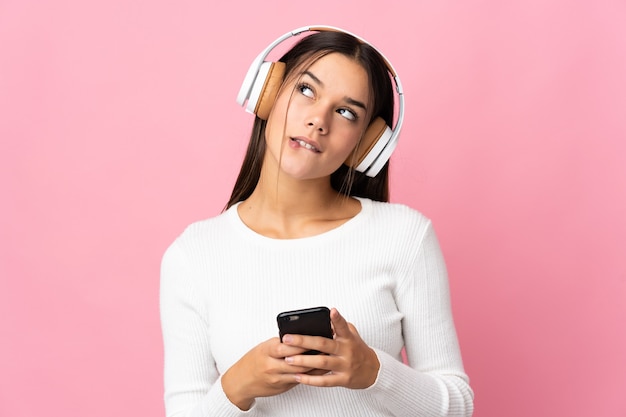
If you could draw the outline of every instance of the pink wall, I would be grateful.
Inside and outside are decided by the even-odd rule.
[[[317,23],[336,25],[358,33],[380,47],[399,70],[406,91],[407,119],[393,167],[393,199],[415,206],[434,219],[449,265],[454,307],[466,365],[476,392],[476,417],[580,416],[626,416],[626,306],[626,268],[624,257],[626,198],[626,6],[623,1],[573,2],[564,0],[388,2],[361,1],[263,2],[152,1],[129,0],[36,2],[25,0],[3,0],[0,9],[0,416],[162,416],[162,353],[158,315],[159,260],[165,248],[188,222],[218,213],[226,201],[246,143],[251,117],[236,106],[235,97],[250,60],[271,40],[292,28]]]

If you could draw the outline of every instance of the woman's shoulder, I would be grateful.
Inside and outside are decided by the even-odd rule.
[[[418,210],[408,205],[401,203],[384,202],[369,200],[364,200],[370,207],[369,211],[374,218],[380,219],[391,224],[398,224],[406,226],[410,224],[414,224],[418,226],[426,227],[430,223],[430,219]]]
[[[407,204],[383,202],[368,200],[362,200],[364,217],[370,233],[374,233],[380,236],[393,236],[394,241],[404,241],[405,239],[411,241],[420,240],[431,227],[431,220],[421,212]]]
[[[363,229],[363,233],[367,233],[370,238],[374,238],[382,245],[392,245],[398,252],[406,253],[404,252],[414,253],[423,241],[425,236],[432,232],[431,220],[421,212],[414,208],[408,205],[399,203],[377,202],[378,201],[364,200],[363,205],[365,214],[364,219],[367,226],[367,230]]]
[[[174,243],[178,245],[196,245],[201,242],[208,242],[212,237],[219,236],[228,236],[228,234],[221,233],[229,228],[229,219],[231,215],[230,210],[228,210],[214,216],[192,222],[183,228],[182,232],[175,238]]]

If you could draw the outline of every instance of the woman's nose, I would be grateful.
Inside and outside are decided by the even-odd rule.
[[[313,128],[318,131],[319,134],[324,134],[328,133],[328,111],[320,106],[316,106],[307,117],[306,125]]]

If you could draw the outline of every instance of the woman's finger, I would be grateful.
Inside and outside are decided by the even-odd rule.
[[[350,328],[347,321],[344,318],[338,311],[336,308],[332,308],[330,314],[331,321],[336,337],[348,337],[351,335]]]

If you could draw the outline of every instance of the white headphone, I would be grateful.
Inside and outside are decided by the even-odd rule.
[[[380,116],[373,120],[368,127],[359,146],[359,156],[349,158],[350,164],[355,169],[371,177],[376,176],[388,161],[397,145],[400,131],[404,117],[404,98],[401,82],[395,70],[383,54],[365,40],[347,31],[331,26],[318,25],[299,28],[289,32],[274,41],[260,53],[252,63],[245,77],[237,97],[237,102],[243,107],[247,100],[246,111],[255,114],[266,121],[274,102],[283,80],[285,69],[285,64],[281,62],[266,62],[265,59],[275,47],[287,39],[309,31],[328,31],[345,33],[354,37],[362,43],[372,46],[383,58],[388,70],[394,81],[398,98],[398,117],[393,131]]]

